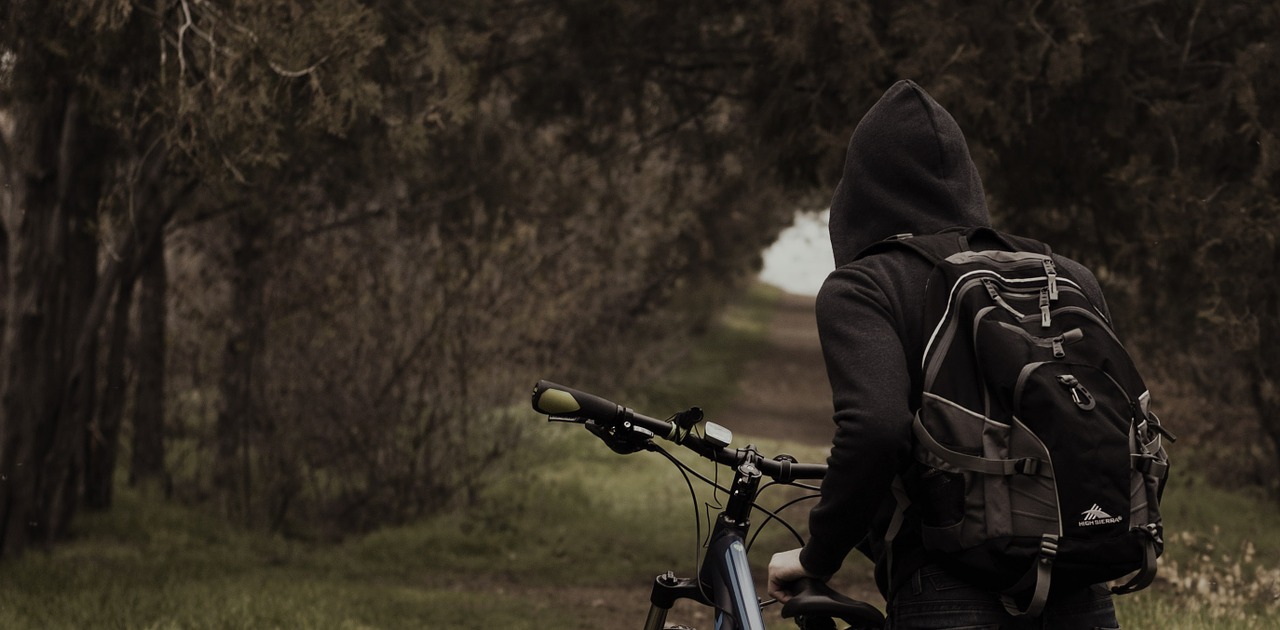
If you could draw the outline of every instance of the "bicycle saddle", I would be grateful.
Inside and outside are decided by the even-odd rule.
[[[803,617],[820,617],[839,618],[854,629],[875,628],[882,628],[886,618],[878,609],[867,603],[850,598],[833,590],[823,582],[807,578],[803,578],[795,583],[796,594],[782,607],[781,614],[782,618]]]

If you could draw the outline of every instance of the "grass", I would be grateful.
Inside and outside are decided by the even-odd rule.
[[[1156,583],[1149,591],[1117,599],[1121,622],[1130,627],[1280,629],[1280,506],[1253,491],[1218,489],[1193,472],[1175,472],[1161,505],[1166,528],[1166,549]],[[1154,618],[1161,622],[1155,624],[1145,621]]]
[[[112,513],[81,518],[76,539],[46,554],[34,553],[6,565],[0,577],[0,628],[382,628],[467,627],[458,610],[488,607],[490,618],[512,627],[535,627],[520,621],[536,602],[512,598],[496,601],[484,593],[453,592],[425,571],[421,561],[412,567],[393,566],[386,557],[359,554],[359,547],[311,548],[286,541],[237,532],[189,510],[151,501],[125,491]],[[456,599],[462,608],[447,605]]]
[[[337,545],[312,545],[241,531],[201,512],[146,498],[122,488],[111,513],[80,515],[75,524],[74,539],[47,552],[35,552],[0,566],[0,628],[220,629],[225,628],[591,628],[641,625],[653,576],[668,569],[691,576],[695,562],[694,509],[683,479],[670,463],[650,453],[616,456],[579,427],[547,424],[531,413],[523,420],[538,425],[505,482],[488,487],[472,505],[410,525],[386,529]],[[1164,501],[1169,540],[1160,580],[1148,591],[1116,600],[1121,620],[1126,628],[1278,628],[1280,620],[1280,508],[1248,492],[1224,491],[1179,467]],[[692,350],[681,371],[635,406],[654,415],[696,402],[713,408],[727,400],[739,366],[759,348],[774,296],[758,290],[729,313],[724,324]],[[782,528],[770,528],[751,552],[756,570],[763,569],[770,553],[795,545]],[[787,451],[807,461],[821,460],[824,451],[780,442],[756,441],[764,453]],[[868,564],[852,559],[839,577],[859,594],[867,589]],[[704,610],[678,607],[671,619],[706,629],[712,625]],[[783,627],[773,606],[765,617],[772,627]]]

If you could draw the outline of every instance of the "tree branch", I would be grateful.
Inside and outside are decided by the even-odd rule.
[[[298,231],[280,238],[277,242],[287,246],[292,246],[318,235],[356,225],[371,220],[386,216],[399,208],[380,208],[363,212],[314,227]],[[421,205],[434,206],[439,206],[469,197],[475,193],[475,186],[468,186],[467,188],[451,193],[440,198],[428,201]]]
[[[300,78],[311,74],[322,64],[329,59],[329,55],[325,55],[313,64],[301,70],[289,70],[268,59],[267,62],[269,67],[279,75],[288,78]]]

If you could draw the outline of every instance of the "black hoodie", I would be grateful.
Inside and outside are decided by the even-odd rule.
[[[893,545],[891,570],[884,538],[895,503],[891,489],[895,476],[905,473],[911,458],[911,424],[920,399],[923,334],[924,287],[932,265],[904,248],[892,248],[858,259],[857,254],[871,244],[899,234],[926,234],[957,226],[989,226],[982,184],[962,133],[954,119],[922,89],[911,81],[899,81],[867,112],[853,133],[841,182],[835,191],[830,214],[830,232],[837,269],[828,276],[817,298],[816,315],[833,396],[836,431],[820,501],[810,514],[810,540],[801,553],[801,564],[811,573],[827,577],[836,572],[855,545],[875,562],[877,582],[885,597],[928,560],[920,544],[918,525],[909,509]],[[1061,266],[1080,282],[1096,304],[1104,304],[1094,276],[1077,263],[1055,255]]]
[[[861,120],[850,140],[843,177],[835,192],[831,207],[830,228],[836,268],[851,263],[858,252],[874,243],[900,233],[928,234],[956,226],[990,226],[982,184],[962,133],[954,119],[918,85],[905,79],[892,86]]]

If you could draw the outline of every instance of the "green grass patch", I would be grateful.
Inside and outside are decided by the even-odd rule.
[[[34,552],[7,563],[0,572],[0,627],[8,629],[43,628],[211,628],[469,628],[468,611],[484,610],[487,619],[513,629],[541,627],[528,621],[528,612],[548,607],[540,598],[515,596],[496,599],[486,593],[454,588],[418,563],[405,569],[388,557],[362,553],[359,546],[315,548],[274,538],[240,532],[192,510],[166,505],[123,490],[112,513],[83,516],[77,524],[75,539],[46,553]],[[546,618],[568,620],[572,617],[546,609]]]

